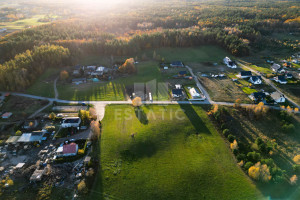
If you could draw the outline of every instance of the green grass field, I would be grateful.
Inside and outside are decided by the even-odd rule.
[[[162,75],[156,62],[142,62],[136,66],[138,71],[137,74],[127,77],[123,78],[119,78],[106,83],[95,83],[76,85],[72,84],[58,85],[59,97],[60,99],[77,100],[115,100],[115,101],[127,99],[126,87],[131,86],[135,83],[146,83],[155,79],[157,83],[165,81],[165,77]],[[168,100],[169,94],[167,88],[162,87],[158,87],[158,91],[157,94],[153,94],[153,100]]]
[[[45,73],[36,80],[34,84],[25,91],[25,92],[29,94],[41,96],[46,97],[50,97],[50,98],[54,97],[54,79],[56,78],[50,79],[49,78],[51,77],[59,74],[60,70],[61,69],[52,68],[48,68]]]
[[[181,106],[143,106],[139,121],[133,107],[129,106],[114,105],[106,107],[106,114],[102,122],[103,128],[99,152],[100,168],[89,199],[128,199],[132,200],[149,199],[218,199],[227,200],[244,199],[262,199],[261,194],[236,164],[234,159],[226,145],[211,123],[202,107],[189,105]],[[130,135],[135,133],[134,138]]]
[[[39,22],[39,19],[42,19],[46,16],[42,15],[36,15],[30,18],[24,19],[23,19],[12,22],[8,22],[0,23],[0,28],[5,28],[9,30],[21,30],[25,28],[27,28],[33,26],[42,25],[48,23],[46,22]],[[52,16],[55,18],[56,18],[56,16]]]

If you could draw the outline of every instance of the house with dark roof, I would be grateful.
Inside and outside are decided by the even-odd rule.
[[[250,71],[241,71],[239,74],[240,78],[248,78],[252,76],[252,72]]]
[[[252,93],[250,96],[249,94],[249,98],[255,102],[265,102],[266,94],[263,92],[256,92]]]
[[[187,72],[185,71],[179,71],[178,76],[181,77],[185,77],[187,74]]]
[[[179,98],[183,97],[183,90],[181,89],[172,89],[172,97],[175,98]]]
[[[281,84],[287,84],[287,79],[286,81],[285,76],[278,76],[274,78],[275,81]]]
[[[250,83],[251,81],[251,83],[256,85],[257,84],[262,84],[262,81],[261,76],[251,76],[249,80]]]
[[[170,65],[170,67],[184,67],[184,66],[183,62],[179,61],[173,61]]]
[[[293,74],[289,73],[287,73],[286,76],[287,79],[289,79],[293,78]]]

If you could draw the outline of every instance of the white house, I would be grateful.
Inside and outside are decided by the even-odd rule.
[[[66,128],[71,127],[78,128],[80,126],[81,120],[79,117],[67,117],[69,118],[64,118],[64,119],[61,126],[63,127],[61,128]]]
[[[275,102],[278,103],[284,103],[286,100],[283,94],[280,94],[280,93],[276,91],[277,92],[274,92],[270,95]]]
[[[190,87],[189,92],[193,99],[197,99],[202,97],[201,94],[198,93],[194,87],[192,88],[191,89]]]
[[[224,64],[228,65],[227,66],[227,67],[232,68],[237,68],[237,66],[234,61],[230,61],[232,60],[228,57],[225,57],[223,60]]]
[[[249,80],[251,83],[256,85],[257,84],[262,84],[262,80],[260,76],[251,76]]]

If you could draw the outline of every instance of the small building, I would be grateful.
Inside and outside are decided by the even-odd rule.
[[[11,117],[12,115],[12,113],[11,112],[7,112],[3,114],[2,117],[3,119],[7,119]]]
[[[276,91],[276,92],[271,93],[271,95],[270,95],[275,102],[278,103],[283,103],[287,100],[286,99],[283,94],[280,93]]]
[[[163,67],[164,70],[168,70],[168,67],[166,66]]]
[[[257,84],[262,84],[262,81],[261,76],[251,76],[249,80],[251,83],[256,85]]]
[[[184,64],[180,61],[173,61],[170,65],[170,67],[184,67]]]
[[[179,98],[183,97],[183,90],[181,89],[172,89],[172,97],[175,98]]]
[[[252,76],[252,72],[250,71],[241,71],[239,74],[240,78],[248,78]]]
[[[69,118],[64,118],[64,119],[61,126],[63,127],[61,128],[67,128],[71,127],[78,128],[80,126],[81,120],[79,117],[67,117]]]
[[[175,87],[177,89],[182,89],[182,85],[178,84],[176,84]]]
[[[16,169],[20,169],[26,164],[24,163],[19,163],[15,166]]]
[[[87,81],[87,79],[85,78],[75,78],[77,79],[72,79],[72,83],[75,84],[79,85],[78,84],[86,83]]]
[[[181,77],[185,77],[187,74],[187,72],[185,71],[179,71],[178,76]]]
[[[8,144],[14,144],[12,145],[17,144],[18,141],[21,136],[10,136],[6,141],[5,143]]]
[[[266,94],[263,92],[255,92],[250,95],[249,96],[250,99],[256,102],[265,102]]]
[[[64,144],[63,147],[63,156],[76,156],[78,151],[78,144],[74,143],[69,143],[71,144]]]
[[[281,84],[287,84],[287,79],[286,81],[285,76],[278,76],[274,78],[275,81]]]
[[[37,142],[41,143],[43,140],[44,132],[42,131],[35,131],[31,133],[23,133],[20,138],[19,138],[17,142],[20,143],[32,143]]]
[[[84,164],[89,165],[87,164],[91,161],[91,157],[90,156],[86,156],[84,160]]]

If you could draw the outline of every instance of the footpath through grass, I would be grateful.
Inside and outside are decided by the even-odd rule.
[[[184,105],[164,106],[143,106],[138,119],[133,106],[113,105],[106,107],[106,113],[103,122],[103,132],[101,137],[99,161],[100,167],[93,190],[89,199],[127,199],[131,200],[150,199],[216,199],[229,200],[262,199],[261,195],[255,186],[237,166],[228,148],[207,117],[205,111],[199,106]]]

